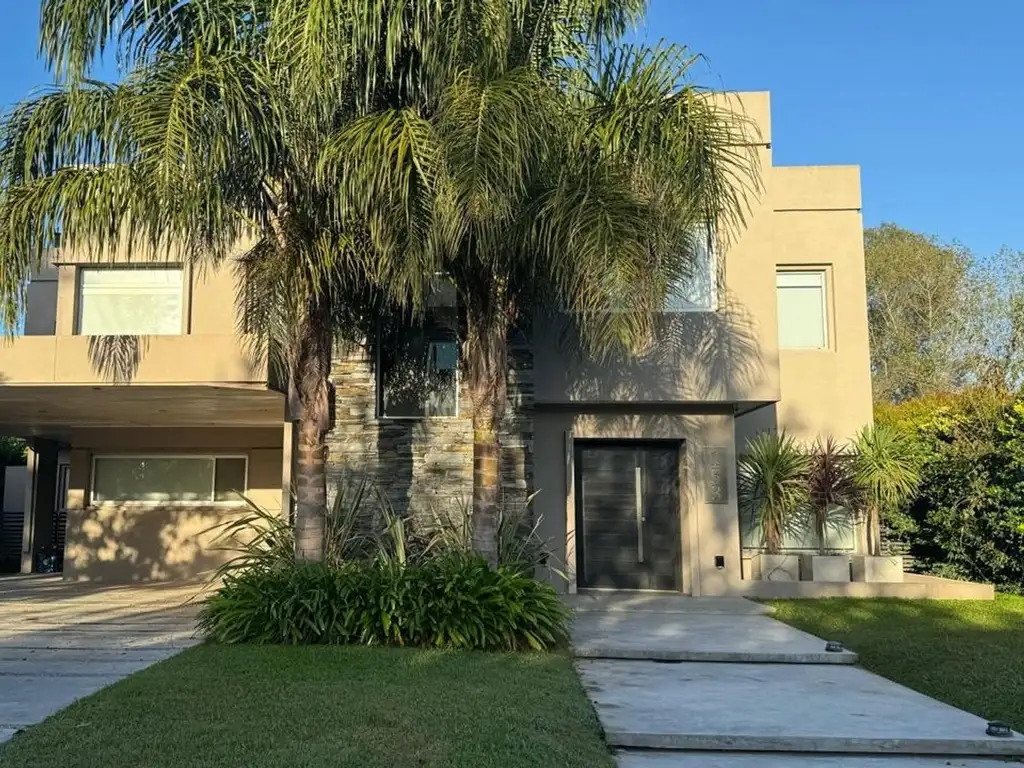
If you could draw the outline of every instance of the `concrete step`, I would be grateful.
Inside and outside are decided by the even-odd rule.
[[[669,752],[639,751],[628,750],[617,753],[616,760],[619,768],[1012,768],[1012,764],[1000,759],[978,758],[960,758],[892,755],[886,756],[817,755],[747,753]]]
[[[576,662],[585,687],[594,704],[609,744],[616,747],[669,750],[706,751],[941,755],[946,756],[1024,756],[1024,738],[1017,734],[1009,738],[988,737],[984,720],[850,665],[721,664],[698,662],[667,664],[649,661],[580,660]]]
[[[564,596],[566,601],[576,612],[611,611],[696,614],[703,613],[733,615],[762,615],[772,613],[774,609],[769,606],[738,597],[706,597],[694,598],[674,593],[654,592],[583,590],[576,594]]]
[[[858,659],[852,651],[827,652],[825,641],[762,615],[730,615],[711,613],[653,613],[629,611],[595,611],[577,613],[572,629],[574,653],[578,658],[702,662],[775,663],[794,664],[854,664]]]

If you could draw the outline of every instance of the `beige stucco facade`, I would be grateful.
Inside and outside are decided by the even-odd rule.
[[[720,97],[748,118],[747,139],[760,164],[761,186],[748,195],[749,208],[742,229],[721,232],[713,307],[658,317],[659,341],[645,356],[588,360],[557,320],[539,321],[514,367],[514,417],[502,461],[509,466],[507,492],[534,494],[532,508],[568,582],[555,581],[573,591],[585,583],[577,569],[579,502],[574,460],[576,447],[606,443],[667,446],[678,458],[678,589],[692,595],[741,593],[741,533],[736,504],[736,456],[759,429],[785,429],[805,442],[828,433],[845,439],[871,419],[871,406],[859,174],[857,167],[774,167],[768,93],[747,93]],[[86,336],[79,333],[81,269],[108,256],[59,251],[31,283],[24,336],[0,346],[0,430],[33,440],[23,553],[24,568],[34,568],[42,540],[54,537],[46,522],[64,494],[67,508],[64,567],[67,577],[109,581],[184,578],[210,571],[220,560],[209,529],[241,513],[240,504],[107,504],[93,502],[93,465],[98,456],[244,456],[247,461],[247,495],[265,509],[287,509],[292,437],[283,395],[269,381],[267,360],[238,329],[237,276],[230,262],[216,268],[183,267],[181,333],[155,336]],[[454,419],[391,420],[380,415],[374,352],[369,346],[337,361],[334,372],[337,421],[329,443],[334,468],[371,468],[396,504],[412,511],[409,494],[426,494],[450,505],[471,479],[467,402]],[[776,272],[807,268],[824,274],[828,338],[825,348],[795,350],[779,344]],[[115,265],[174,261],[174,256],[134,253],[125,246],[116,253]]]
[[[872,419],[859,168],[848,166],[774,167],[768,93],[743,93],[722,97],[753,124],[748,133],[760,165],[761,189],[748,197],[749,207],[744,227],[723,237],[716,311],[663,315],[658,339],[650,353],[637,359],[590,361],[564,344],[565,333],[542,331],[535,342],[535,501],[548,541],[556,543],[571,591],[586,585],[579,572],[580,515],[573,469],[573,445],[601,445],[608,440],[633,440],[639,446],[672,444],[679,449],[681,590],[692,595],[744,594],[747,590],[742,580],[743,549],[736,494],[736,458],[749,438],[763,430],[784,430],[806,444],[830,434],[844,441]],[[827,343],[821,349],[791,349],[780,343],[776,280],[779,271],[810,271],[824,273]]]

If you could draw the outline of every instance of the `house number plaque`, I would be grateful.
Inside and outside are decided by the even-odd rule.
[[[705,502],[709,504],[728,504],[727,461],[728,453],[725,448],[709,448],[706,452],[707,459],[705,479]]]

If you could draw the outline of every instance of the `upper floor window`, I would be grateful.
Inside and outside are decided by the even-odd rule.
[[[182,333],[183,293],[183,270],[177,267],[146,267],[128,268],[90,267],[79,270],[77,306],[77,329],[81,335],[174,335]]]
[[[824,349],[828,347],[828,329],[826,287],[826,275],[824,270],[779,270],[776,275],[779,347],[790,349]]]
[[[454,285],[441,278],[426,300],[427,312],[420,322],[397,319],[386,323],[380,329],[378,365],[378,413],[384,418],[454,417],[458,415],[458,384],[459,344],[457,334],[457,300]]]
[[[454,335],[445,329],[425,325],[400,328],[382,336],[379,371],[380,413],[383,418],[418,418],[457,415],[457,399],[459,347]]]
[[[693,249],[694,257],[690,265],[689,273],[670,286],[665,309],[666,313],[713,311],[717,306],[717,264],[713,239],[709,244],[706,230],[702,229],[693,236]]]

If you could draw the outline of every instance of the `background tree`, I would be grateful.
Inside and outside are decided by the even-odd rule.
[[[696,270],[695,257],[716,229],[722,246],[742,219],[745,192],[756,185],[756,171],[741,121],[687,80],[691,57],[678,47],[648,48],[623,45],[620,38],[647,6],[635,0],[577,0],[573,2],[484,0],[461,4],[445,37],[451,57],[430,82],[417,104],[401,110],[384,108],[357,121],[339,135],[321,161],[328,178],[348,167],[342,198],[365,214],[394,208],[401,214],[382,220],[378,245],[415,243],[403,255],[452,278],[463,316],[462,360],[471,400],[474,438],[473,527],[475,548],[494,562],[500,498],[500,428],[505,415],[510,334],[553,307],[565,309],[590,352],[644,348],[654,337],[654,320],[673,284]]]
[[[868,299],[868,313],[874,393],[876,400],[898,402],[921,394],[945,390],[959,386],[966,376],[966,359],[973,344],[973,328],[966,315],[969,310],[971,253],[957,244],[943,244],[932,238],[888,223],[865,231],[865,257]]]
[[[1024,253],[1005,248],[990,257],[980,258],[958,244],[944,244],[933,238],[888,223],[864,232],[871,356],[875,401],[899,403],[907,399],[979,385],[1015,392],[1024,374]]]
[[[970,273],[971,288],[966,309],[966,321],[970,331],[969,337],[974,343],[968,352],[966,366],[969,372],[969,384],[980,384],[1000,391],[1015,392],[1020,388],[1024,374],[1024,252],[1005,248],[990,257],[974,260]]]

